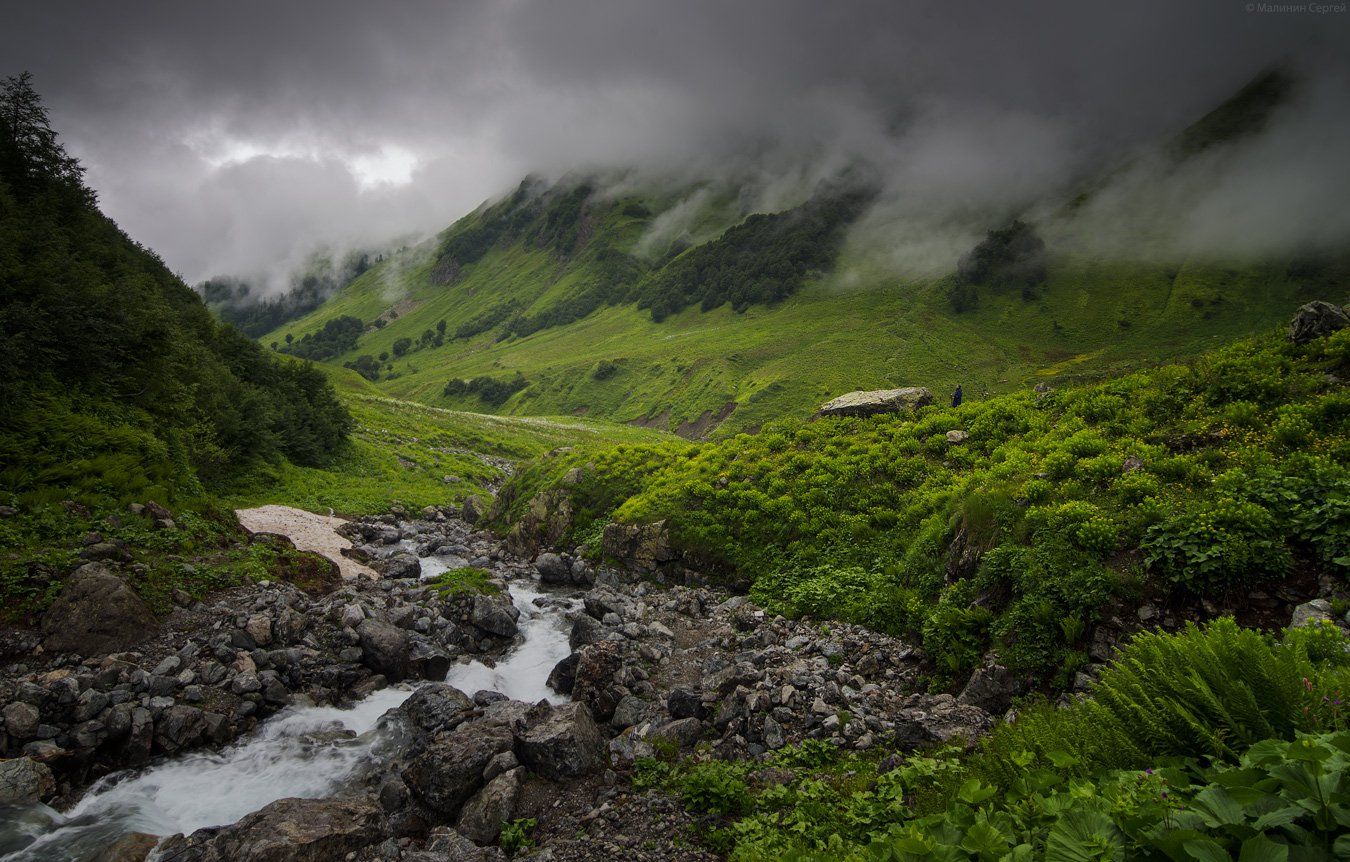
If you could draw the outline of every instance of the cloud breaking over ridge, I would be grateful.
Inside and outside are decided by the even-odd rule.
[[[1222,253],[1237,237],[1260,236],[1259,247],[1277,252],[1296,240],[1332,245],[1350,236],[1343,200],[1350,189],[1347,54],[1350,14],[1248,14],[1244,3],[1028,4],[782,0],[665,4],[619,0],[467,2],[238,2],[224,7],[153,0],[117,4],[26,4],[8,13],[15,25],[0,37],[11,74],[30,69],[70,150],[82,159],[109,215],[191,281],[222,273],[283,272],[317,244],[369,242],[436,231],[531,171],[554,177],[572,170],[633,167],[670,178],[755,174],[766,188],[864,161],[887,186],[869,229],[898,236],[907,225],[1012,209],[1109,165],[1136,146],[1173,134],[1273,63],[1289,60],[1309,78],[1307,91],[1272,130],[1218,166],[1201,167],[1179,181],[1194,195],[1175,242],[1182,251]],[[893,254],[922,268],[933,251],[895,242]]]

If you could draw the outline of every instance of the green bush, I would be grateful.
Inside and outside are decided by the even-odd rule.
[[[1252,502],[1224,498],[1212,503],[1192,504],[1168,520],[1149,528],[1140,544],[1146,565],[1171,583],[1195,593],[1227,590],[1248,583],[1282,576],[1290,567],[1290,557],[1276,520],[1264,507]]]
[[[714,760],[695,765],[681,780],[680,794],[685,806],[696,812],[723,815],[734,815],[742,812],[748,807],[750,799],[749,787],[741,776],[741,768],[723,761]]]

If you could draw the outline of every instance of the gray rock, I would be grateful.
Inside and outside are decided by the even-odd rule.
[[[414,859],[406,854],[401,859],[415,862],[482,862],[504,862],[508,858],[499,847],[479,847],[466,837],[447,827],[439,827],[430,833],[426,847],[427,851],[425,859],[419,858]]]
[[[652,731],[649,738],[653,740],[667,740],[676,744],[683,748],[693,746],[702,736],[704,729],[703,722],[696,718],[688,717],[669,722]]]
[[[471,613],[471,623],[485,632],[502,637],[514,637],[518,632],[517,620],[519,616],[519,610],[501,597],[480,594],[473,597]]]
[[[540,575],[541,581],[546,584],[565,585],[573,583],[571,568],[557,553],[542,553],[536,559],[534,565]]]
[[[127,584],[102,564],[91,563],[80,567],[66,582],[62,592],[42,619],[45,649],[56,652],[78,652],[86,656],[126,649],[152,635],[158,625],[151,611]]]
[[[1325,337],[1350,325],[1350,316],[1345,309],[1328,302],[1318,300],[1300,306],[1290,324],[1289,335],[1291,342],[1297,345],[1306,343],[1317,338]]]
[[[206,731],[206,724],[201,710],[195,707],[184,705],[176,705],[169,708],[155,723],[155,741],[163,751],[172,752],[191,745],[198,741]]]
[[[22,805],[37,802],[55,793],[56,785],[52,771],[44,764],[27,757],[21,757],[16,759],[0,761],[0,805]]]
[[[610,523],[605,526],[602,538],[602,550],[605,556],[622,561],[640,571],[654,571],[666,564],[677,560],[679,556],[673,547],[666,521],[662,520],[648,524],[628,524]],[[587,612],[592,613],[588,604]]]
[[[503,824],[511,819],[521,790],[524,768],[515,768],[493,778],[466,803],[461,810],[456,828],[459,833],[480,844],[489,844],[495,841],[500,833]]]
[[[174,836],[161,847],[162,859],[190,859],[196,862],[331,862],[382,840],[382,811],[376,803],[367,799],[307,799],[285,798],[272,803],[229,826],[201,830],[186,838]]]
[[[610,720],[610,726],[617,730],[621,730],[641,723],[648,715],[650,708],[646,702],[630,694],[623,697],[618,703]]]
[[[4,718],[4,727],[9,736],[19,739],[29,739],[34,737],[40,724],[40,711],[32,705],[24,702],[15,701],[5,705],[0,712]]]
[[[605,640],[608,634],[608,630],[598,619],[586,614],[578,616],[574,622],[569,637],[569,645],[574,651],[586,646]]]
[[[1298,605],[1293,611],[1290,624],[1291,628],[1305,627],[1323,621],[1332,621],[1332,608],[1329,601],[1320,598]]]
[[[987,659],[985,664],[974,672],[958,698],[959,703],[972,705],[991,713],[1002,713],[1010,707],[1012,699],[1023,690],[1020,682],[1007,668]]]
[[[702,702],[702,696],[700,692],[682,688],[674,688],[667,695],[666,703],[669,714],[674,718],[704,718],[707,714]]]
[[[501,774],[517,768],[520,764],[513,751],[506,751],[495,756],[485,768],[483,778],[489,782]]]
[[[913,410],[932,404],[934,399],[930,391],[923,387],[905,387],[896,389],[863,391],[855,391],[840,396],[822,405],[817,412],[821,416],[867,416]]]
[[[436,735],[404,770],[402,776],[409,788],[427,807],[446,817],[455,817],[463,805],[483,785],[483,775],[488,764],[500,753],[512,750],[514,738],[510,730],[502,727],[482,726],[475,724],[461,726],[452,731]]]
[[[765,716],[762,729],[762,737],[765,747],[772,750],[783,748],[786,743],[782,726],[771,716]]]
[[[574,702],[556,707],[547,715],[531,726],[520,738],[517,753],[522,763],[541,776],[553,780],[566,780],[588,774],[602,767],[606,749],[605,740],[586,704]]]
[[[377,560],[371,565],[382,577],[390,579],[415,579],[420,577],[422,571],[419,559],[416,555],[406,552],[398,552],[382,559]]]
[[[362,651],[362,662],[373,670],[384,675],[391,682],[401,681],[409,676],[409,663],[410,637],[404,631],[385,621],[373,618],[362,620],[356,629]]]
[[[574,688],[577,670],[581,656],[578,652],[573,652],[567,657],[559,661],[551,671],[546,683],[553,690],[561,694],[570,695]]]

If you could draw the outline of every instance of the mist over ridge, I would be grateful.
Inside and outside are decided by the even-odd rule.
[[[1239,3],[1149,4],[1113,9],[1058,1],[997,10],[976,4],[862,2],[836,8],[805,2],[694,3],[677,15],[656,4],[595,0],[573,5],[516,0],[506,3],[404,3],[393,12],[356,3],[238,4],[226,12],[145,2],[126,10],[84,3],[85,26],[68,33],[57,10],[25,7],[3,42],[12,63],[35,72],[57,121],[110,214],[192,282],[223,273],[250,276],[276,293],[316,247],[343,250],[433,234],[532,172],[550,180],[587,171],[622,177],[626,189],[733,186],[758,209],[772,211],[799,203],[821,179],[863,165],[881,189],[876,204],[854,230],[854,240],[897,273],[940,273],[984,230],[1011,214],[1035,211],[1061,246],[1101,255],[1277,255],[1340,246],[1350,234],[1350,215],[1339,203],[1350,186],[1348,26],[1345,16],[1247,13]],[[1175,166],[1155,157],[1159,147],[1266,68],[1287,66],[1301,83],[1261,131]],[[1111,180],[1067,220],[1061,206],[1076,184]]]

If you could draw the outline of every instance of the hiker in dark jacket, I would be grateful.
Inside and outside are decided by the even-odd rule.
[[[963,398],[963,391],[961,385],[958,385],[952,396],[951,405],[953,408],[958,407],[962,404]]]

